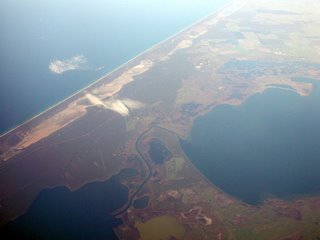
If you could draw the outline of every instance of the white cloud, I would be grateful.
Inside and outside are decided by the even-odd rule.
[[[120,100],[114,99],[116,100],[108,101],[106,102],[105,105],[106,108],[114,111],[119,113],[120,115],[124,116],[124,117],[129,115],[130,113],[130,112],[126,105]]]
[[[113,111],[117,112],[123,116],[127,116],[130,114],[130,110],[138,109],[144,107],[145,105],[141,102],[129,99],[119,99],[113,98],[113,97],[105,101],[102,101],[99,97],[89,93],[87,95],[86,93],[86,98],[92,103],[90,104],[102,106],[107,109],[113,110]]]
[[[129,99],[122,99],[123,104],[124,104],[130,109],[139,109],[144,107],[146,105],[141,102]]]
[[[105,68],[104,66],[101,66],[97,68],[96,67],[95,71],[99,71]]]
[[[49,70],[54,73],[57,74],[61,74],[67,71],[83,69],[87,69],[86,68],[88,62],[84,55],[77,55],[73,57],[68,59],[62,60],[54,60],[50,62],[49,66]]]

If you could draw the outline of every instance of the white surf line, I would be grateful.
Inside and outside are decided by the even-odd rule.
[[[0,135],[0,138],[8,134],[22,126],[30,122],[41,115],[47,112],[61,104],[66,101],[67,101],[76,95],[89,88],[110,75],[123,67],[138,58],[164,43],[176,37],[180,34],[188,30],[216,14],[222,11],[226,8],[227,8],[236,2],[238,1],[236,0],[231,0],[231,1],[223,6],[217,10],[211,13],[191,24],[174,34],[156,44],[145,50],[131,59],[112,70],[97,80],[96,80],[68,97],[51,106],[40,113],[29,119],[20,124],[4,133]]]

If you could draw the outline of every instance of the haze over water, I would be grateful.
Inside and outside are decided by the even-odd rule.
[[[196,120],[188,141],[182,141],[183,148],[196,167],[214,184],[231,195],[251,204],[258,204],[267,196],[271,195],[282,198],[290,198],[299,195],[320,194],[320,163],[319,159],[320,153],[320,130],[319,126],[320,120],[319,104],[320,100],[320,84],[315,80],[306,80],[314,83],[314,88],[310,96],[303,97],[290,90],[270,89],[261,94],[253,95],[239,106],[219,105],[210,112]],[[303,81],[306,79],[298,79]]]
[[[1,33],[0,50],[0,110],[1,114],[0,133],[7,131],[67,97],[152,46],[221,7],[229,1],[225,0],[214,1],[210,0],[195,1],[191,0],[139,0],[135,1],[119,0],[94,1],[76,0],[66,1],[62,0],[54,1],[30,0],[23,1],[17,0],[2,0],[0,4],[0,29]]]

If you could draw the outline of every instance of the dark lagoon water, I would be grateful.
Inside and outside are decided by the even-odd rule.
[[[82,0],[58,0],[54,1],[32,0],[1,0],[0,5],[0,30],[1,34],[0,49],[0,134],[44,110],[80,89],[152,46],[219,8],[230,0],[204,0],[200,1],[186,0],[139,0],[135,1],[119,0],[94,0],[90,1]],[[49,71],[49,64],[56,60],[64,61],[70,65],[76,56],[80,57],[80,63],[77,70],[68,71],[58,74]]]
[[[152,139],[149,144],[149,154],[152,160],[156,165],[161,164],[163,164],[165,160],[169,159],[172,155],[172,154],[166,147],[163,142],[162,142],[158,139]]]
[[[294,79],[300,81],[311,81],[314,85],[314,89],[311,95],[307,97],[303,97],[290,90],[271,89],[251,97],[239,106],[222,105],[215,108],[209,113],[195,121],[188,141],[181,141],[184,150],[192,161],[209,180],[225,192],[250,204],[259,204],[263,196],[274,196],[282,198],[289,198],[302,195],[320,194],[320,84],[315,81],[303,79]]]
[[[121,224],[123,220],[112,217],[111,213],[125,204],[128,199],[128,189],[120,183],[121,180],[135,176],[136,171],[128,169],[119,173],[119,174],[104,182],[95,182],[88,184],[74,192],[69,191],[66,187],[59,187],[42,191],[32,205],[25,215],[10,223],[0,230],[0,239],[44,239],[48,240],[65,239],[71,240],[108,239],[118,239],[112,230]]]
[[[132,206],[137,209],[142,209],[147,207],[149,202],[149,198],[148,196],[144,196],[135,200],[134,201]]]

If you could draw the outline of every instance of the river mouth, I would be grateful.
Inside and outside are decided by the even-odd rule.
[[[287,199],[303,195],[314,195],[320,193],[320,111],[319,107],[320,97],[319,83],[315,81],[302,79],[294,79],[302,81],[312,81],[314,88],[310,96],[303,97],[294,92],[281,89],[268,89],[263,93],[252,96],[239,106],[222,105],[215,108],[210,112],[196,120],[192,129],[188,140],[181,140],[182,148],[193,163],[212,183],[227,193],[249,204],[259,205],[266,196],[270,196]]]

